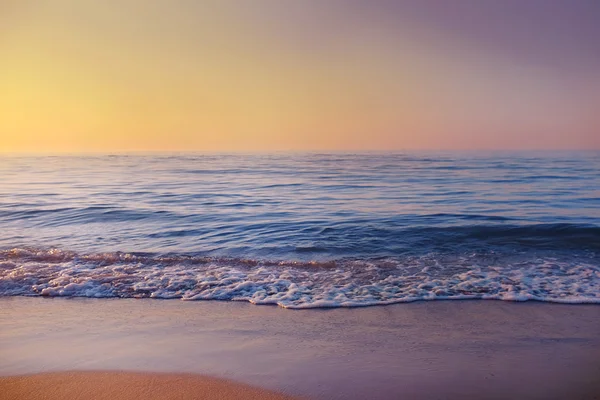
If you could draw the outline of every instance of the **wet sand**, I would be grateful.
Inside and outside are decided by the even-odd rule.
[[[385,399],[396,398],[419,399],[600,399],[600,305],[565,305],[533,302],[517,303],[494,301],[437,301],[364,308],[296,311],[236,302],[184,302],[177,300],[22,298],[0,298],[0,375],[8,376],[64,371],[134,371],[199,374],[218,377],[287,394],[319,399]]]

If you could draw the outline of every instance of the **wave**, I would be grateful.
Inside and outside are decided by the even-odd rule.
[[[120,207],[98,206],[89,206],[80,208],[76,207],[38,208],[27,209],[5,210],[0,210],[0,220],[5,222],[31,220],[39,226],[50,226],[79,225],[93,223],[133,222],[140,220],[146,220],[164,218],[176,219],[181,216],[174,213],[162,210],[134,209],[129,209]]]
[[[490,299],[516,301],[532,300],[563,303],[600,303],[600,267],[596,257],[537,255],[533,253],[513,255],[490,252],[466,254],[447,254],[433,253],[419,256],[364,259],[341,259],[318,262],[205,257],[178,254],[126,253],[99,253],[85,254],[57,249],[16,248],[0,251],[0,296],[41,296],[143,298],[197,300],[247,301],[254,304],[275,304],[285,308],[352,307],[379,305],[423,300]]]
[[[490,225],[456,226],[445,228],[435,228],[427,227],[422,229],[423,232],[437,233],[441,237],[453,237],[454,242],[464,242],[476,240],[489,245],[521,245],[530,248],[560,248],[564,249],[575,248],[600,249],[600,227],[594,225],[562,223],[554,223],[552,224],[534,224],[516,225],[512,224]]]
[[[454,248],[484,250],[492,248],[498,249],[579,250],[600,251],[600,227],[591,216],[589,222],[570,222],[536,223],[499,213],[432,213],[391,215],[361,214],[342,209],[332,209],[325,214],[305,215],[278,205],[268,211],[260,208],[272,206],[268,201],[235,198],[216,202],[195,200],[196,207],[185,207],[170,209],[124,206],[52,207],[26,210],[10,208],[0,209],[0,223],[5,223],[9,233],[0,243],[4,246],[22,246],[30,243],[49,244],[57,243],[74,249],[105,249],[97,239],[111,235],[116,242],[131,243],[133,248],[156,249],[163,251],[188,249],[192,240],[202,241],[203,247],[215,249],[224,247],[255,257],[270,256],[260,250],[268,247],[283,251],[272,255],[286,257],[290,251],[296,256],[307,258],[321,256],[394,256],[444,250]],[[11,232],[13,237],[24,234],[31,239],[28,243],[11,240]]]

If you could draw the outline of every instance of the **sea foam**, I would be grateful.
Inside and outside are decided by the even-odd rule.
[[[532,300],[565,303],[600,303],[600,268],[594,259],[521,256],[500,256],[476,253],[465,255],[428,254],[423,256],[376,259],[346,259],[315,262],[276,261],[170,255],[166,256],[123,253],[80,254],[56,249],[12,249],[0,252],[0,296],[56,296],[102,298],[110,297],[197,300],[246,301],[255,304],[273,304],[286,308],[351,307],[389,304],[422,300],[489,299],[516,301]]]

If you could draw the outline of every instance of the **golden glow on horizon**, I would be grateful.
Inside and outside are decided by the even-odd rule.
[[[570,87],[541,71],[520,68],[423,30],[400,30],[383,22],[357,31],[357,26],[328,18],[307,28],[320,37],[307,45],[303,33],[279,32],[281,25],[270,26],[239,4],[234,8],[231,2],[184,3],[178,8],[168,3],[132,1],[122,3],[66,0],[49,0],[34,6],[14,6],[11,23],[0,31],[0,152],[165,151],[355,150],[360,149],[535,147],[544,137],[543,147],[584,147],[593,140],[581,106],[580,86]],[[564,135],[564,131],[582,131],[578,140]]]

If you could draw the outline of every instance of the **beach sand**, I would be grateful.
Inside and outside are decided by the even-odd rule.
[[[174,373],[179,375],[153,375],[98,373],[92,375],[64,374],[16,379],[37,380],[20,387],[33,391],[38,386],[59,378],[65,385],[51,385],[58,390],[69,390],[84,380],[88,390],[114,390],[123,394],[119,398],[136,398],[140,396],[103,383],[134,379],[140,390],[155,384],[151,392],[179,392],[181,373],[213,376],[286,394],[321,399],[600,399],[600,305],[567,305],[532,302],[518,303],[495,301],[437,301],[351,309],[288,310],[239,302],[185,302],[177,300],[42,298],[9,297],[0,299],[0,374],[5,376],[66,371],[128,371]],[[186,374],[185,386],[194,390],[216,380]],[[213,387],[236,391],[239,386],[218,383]]]
[[[102,371],[98,372],[74,372],[52,373],[0,378],[0,398],[7,400],[76,400],[80,399],[113,400],[143,399],[148,400],[190,400],[213,399],[217,400],[238,399],[284,400],[293,398],[266,390],[224,380],[196,375],[188,374],[165,374],[151,373],[109,372]]]

